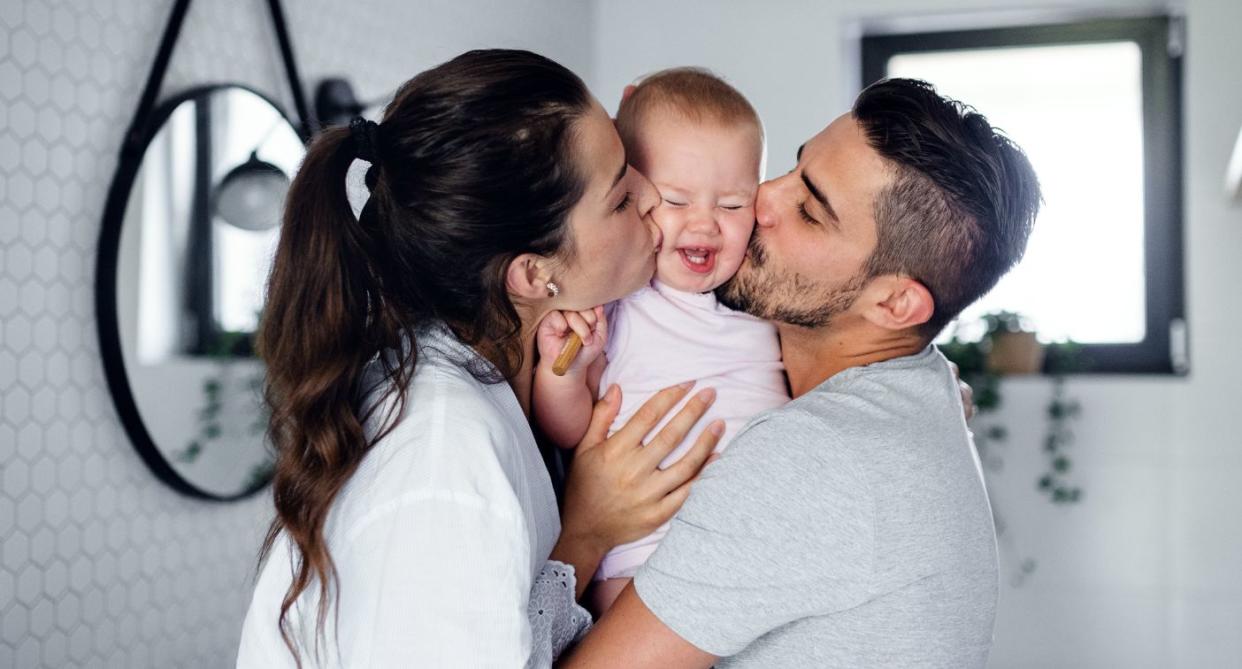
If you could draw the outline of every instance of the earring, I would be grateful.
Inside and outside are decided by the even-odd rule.
[[[546,285],[549,298],[554,298],[559,296],[560,290],[559,286],[555,283],[550,281]]]

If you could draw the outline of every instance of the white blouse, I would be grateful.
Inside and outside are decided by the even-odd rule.
[[[526,419],[508,383],[483,384],[470,372],[491,369],[489,364],[440,325],[418,333],[419,354],[406,405],[395,428],[375,445],[334,501],[324,531],[337,571],[338,608],[329,610],[318,646],[315,629],[319,600],[317,582],[302,593],[287,618],[307,667],[549,667],[556,656],[590,627],[590,616],[574,601],[575,577],[572,567],[547,560],[561,529],[552,484]],[[292,546],[282,533],[261,570],[243,628],[237,667],[295,667],[277,626],[280,604],[292,578]],[[366,428],[376,430],[391,400]]]

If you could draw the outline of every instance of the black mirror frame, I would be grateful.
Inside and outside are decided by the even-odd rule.
[[[195,87],[157,106],[157,100],[173,49],[181,31],[191,0],[175,0],[132,121],[121,142],[118,168],[108,192],[97,254],[95,289],[95,305],[101,356],[108,386],[122,423],[142,458],[159,479],[187,496],[214,501],[232,501],[250,496],[267,485],[270,477],[235,495],[218,495],[204,491],[190,484],[171,467],[155,445],[142,421],[124,367],[116,309],[116,276],[121,228],[134,180],[145,156],[145,149],[176,106],[190,98],[216,88],[233,87],[246,90],[266,101],[288,121],[290,116],[271,99],[243,85],[218,84]],[[266,0],[299,122],[291,124],[305,145],[311,141],[312,127],[280,0]]]
[[[222,83],[191,88],[161,103],[153,112],[140,137],[134,137],[134,151],[123,152],[107,197],[97,253],[95,290],[95,305],[100,349],[106,380],[120,419],[141,458],[159,479],[181,493],[195,498],[222,502],[239,500],[250,496],[267,486],[270,476],[234,495],[220,495],[202,490],[180,475],[168,462],[152,438],[141,417],[125,367],[117,310],[117,273],[119,262],[120,241],[130,194],[145,156],[145,150],[176,108],[184,102],[227,89],[241,89],[267,102],[296,130],[296,126],[282,108],[268,97],[246,86],[235,84]]]

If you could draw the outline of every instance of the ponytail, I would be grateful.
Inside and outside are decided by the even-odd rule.
[[[293,581],[281,604],[279,625],[283,639],[301,664],[286,617],[299,596],[315,581],[320,586],[316,629],[322,631],[329,604],[329,585],[337,575],[322,532],[332,501],[371,447],[387,429],[368,440],[363,427],[368,417],[361,405],[366,389],[359,387],[365,367],[383,348],[396,348],[410,357],[409,364],[388,365],[384,375],[399,395],[399,405],[404,403],[405,376],[413,366],[413,347],[399,347],[400,328],[385,311],[376,275],[368,261],[371,244],[360,220],[354,217],[345,191],[346,174],[357,152],[348,128],[328,128],[313,142],[289,191],[281,235],[268,287],[267,305],[257,337],[258,350],[267,367],[265,399],[271,411],[269,433],[277,454],[273,485],[276,517],[268,529],[260,554],[260,563],[266,558],[282,529],[301,553],[294,565]]]
[[[507,292],[503,271],[514,256],[529,252],[551,257],[569,252],[568,215],[585,190],[574,161],[573,125],[592,105],[582,80],[557,63],[527,51],[470,51],[403,84],[379,125],[365,122],[325,130],[313,141],[290,189],[256,346],[268,369],[264,396],[270,410],[269,437],[277,454],[273,488],[276,513],[258,558],[262,565],[282,531],[291,543],[293,578],[281,605],[278,625],[285,643],[301,667],[297,640],[287,621],[289,610],[314,582],[319,587],[315,650],[319,645],[337,575],[323,531],[332,503],[371,447],[386,435],[406,408],[407,391],[416,361],[415,335],[423,323],[443,322],[467,345],[486,349],[494,368],[470,371],[485,382],[500,382],[516,373],[521,361],[520,320]],[[358,218],[353,215],[345,190],[347,172],[355,158],[372,163],[366,179],[371,195]],[[378,430],[365,427],[380,406],[388,410]],[[377,366],[377,375],[365,374],[369,365]],[[367,397],[382,388],[382,397]]]

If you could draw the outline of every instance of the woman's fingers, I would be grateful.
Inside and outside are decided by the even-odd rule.
[[[648,442],[644,450],[648,460],[657,463],[661,462],[679,445],[694,426],[715,401],[716,393],[715,388],[707,388],[699,392],[683,406],[681,410],[667,423],[653,439]]]
[[[608,389],[602,398],[595,403],[590,423],[581,443],[576,451],[580,452],[603,442],[607,437],[609,428],[616,417],[621,405],[621,388],[614,383]]]
[[[631,444],[641,447],[644,439],[663,418],[686,394],[694,385],[693,380],[680,385],[663,389],[651,397],[636,411],[634,415],[614,436],[618,437],[620,442]]]
[[[666,492],[671,492],[697,477],[705,465],[714,458],[714,450],[725,430],[725,425],[723,421],[715,420],[699,436],[690,450],[685,453],[683,457],[659,473]]]

